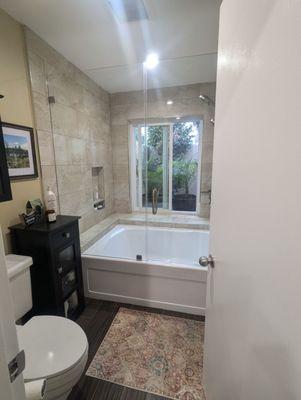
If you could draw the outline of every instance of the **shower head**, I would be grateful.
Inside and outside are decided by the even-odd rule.
[[[206,95],[200,94],[199,97],[201,101],[207,104],[211,104],[215,105],[215,101],[210,98],[210,97]]]

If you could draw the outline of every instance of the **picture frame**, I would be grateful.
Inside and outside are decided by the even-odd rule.
[[[10,185],[10,181],[8,173],[8,170],[5,151],[3,135],[2,131],[1,116],[0,119],[0,202],[3,202],[12,200],[12,194]]]
[[[2,122],[2,128],[5,150],[10,181],[11,180],[32,179],[38,177],[36,156],[35,147],[33,128],[5,122]]]

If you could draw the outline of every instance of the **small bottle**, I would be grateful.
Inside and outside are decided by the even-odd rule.
[[[45,200],[46,212],[46,216],[47,222],[51,223],[56,221],[56,216],[57,204],[56,197],[53,191],[52,192],[49,186],[48,186],[46,195]]]
[[[56,222],[56,212],[53,210],[46,210],[46,218],[48,223]]]

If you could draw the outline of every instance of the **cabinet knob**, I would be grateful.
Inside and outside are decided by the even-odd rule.
[[[59,274],[62,274],[63,270],[63,268],[62,267],[58,267],[58,269],[57,269]]]

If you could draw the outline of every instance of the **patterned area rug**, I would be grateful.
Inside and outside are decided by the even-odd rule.
[[[115,318],[106,336],[100,346],[92,362],[87,371],[87,375],[119,384],[125,386],[177,400],[205,400],[202,384],[203,346],[204,332],[204,322],[133,310],[121,308]]]

